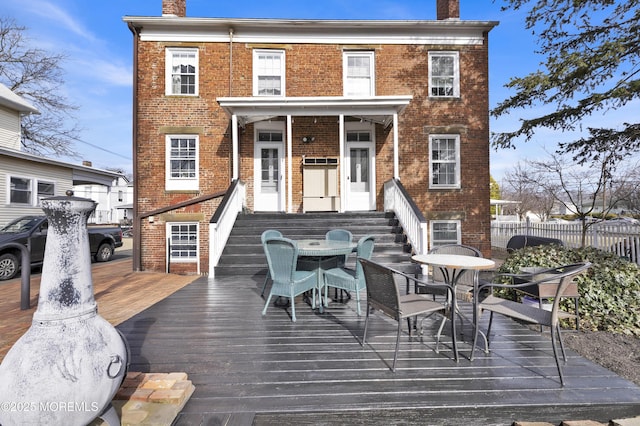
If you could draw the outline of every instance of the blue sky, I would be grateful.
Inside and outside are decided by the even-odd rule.
[[[76,163],[82,160],[90,160],[95,167],[119,167],[131,172],[132,35],[122,20],[122,16],[161,16],[161,0],[21,0],[17,1],[3,1],[0,5],[0,15],[13,18],[20,25],[27,27],[26,35],[32,45],[51,51],[64,54],[67,58],[63,65],[66,75],[66,83],[62,90],[69,100],[80,107],[76,114],[82,131],[80,139],[85,143],[76,142],[75,147],[82,159],[64,159]],[[187,16],[198,17],[286,18],[319,19],[435,19],[436,0],[318,0],[311,2],[295,0],[236,0],[232,1],[206,0],[187,0]],[[461,19],[501,21],[490,34],[490,105],[494,106],[509,94],[503,86],[512,76],[521,76],[536,69],[541,59],[534,54],[536,46],[534,36],[524,28],[524,16],[522,12],[500,11],[502,0],[460,0]],[[498,180],[520,160],[547,157],[544,148],[552,152],[558,141],[568,137],[541,131],[532,142],[517,144],[517,150],[491,151],[491,173]],[[491,131],[512,130],[517,123],[518,115],[491,120]],[[628,110],[595,118],[601,125],[605,119],[607,125],[616,126],[632,113]]]

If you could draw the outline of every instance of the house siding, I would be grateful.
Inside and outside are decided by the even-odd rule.
[[[60,196],[65,195],[66,191],[72,189],[72,170],[41,163],[37,163],[17,158],[0,155],[0,170],[2,170],[2,175],[0,178],[0,202],[2,206],[0,209],[0,226],[4,226],[12,220],[23,215],[40,215],[44,214],[41,208],[37,206],[28,206],[9,204],[9,177],[12,176],[43,180],[55,183],[55,195]]]
[[[403,184],[428,219],[454,219],[462,221],[462,243],[477,247],[490,256],[488,69],[488,34],[484,32],[484,43],[467,45],[462,43],[421,45],[417,44],[263,43],[233,43],[231,50],[228,42],[179,42],[138,40],[136,165],[137,205],[139,214],[226,189],[232,179],[232,122],[215,100],[221,97],[251,97],[253,93],[253,49],[279,49],[285,52],[286,97],[322,97],[343,95],[343,54],[345,50],[370,51],[375,52],[375,96],[413,95],[413,99],[398,118],[399,174]],[[335,116],[322,116],[295,116],[292,131],[292,212],[303,212],[302,157],[339,157],[339,126]],[[208,222],[220,200],[213,200],[143,221],[141,228],[141,269],[164,270],[167,248],[165,223],[197,220],[200,224],[200,271],[208,271]],[[194,134],[199,136],[199,189],[194,191],[165,191],[165,156],[166,134]],[[431,134],[460,134],[461,189],[429,189],[429,138]],[[198,48],[199,78],[198,96],[165,96],[165,49],[171,47]],[[428,91],[428,51],[458,51],[460,64],[460,98],[430,99]],[[376,210],[383,210],[383,183],[394,176],[393,126],[375,124]],[[248,124],[239,133],[239,177],[246,185],[248,209],[254,206],[254,124]],[[197,271],[197,264],[171,264],[172,271],[191,273]],[[302,144],[301,137],[313,134],[314,143]],[[274,117],[272,121],[284,121],[286,117]]]
[[[21,132],[20,125],[20,114],[16,111],[11,110],[4,107],[0,106],[0,146],[7,148],[18,150],[20,149],[20,136]]]

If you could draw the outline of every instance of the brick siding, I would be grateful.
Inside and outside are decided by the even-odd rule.
[[[413,100],[399,117],[400,176],[403,184],[427,217],[462,219],[462,242],[480,248],[486,256],[490,254],[489,158],[487,43],[475,46],[358,45],[357,50],[374,50],[376,95],[413,95]],[[252,50],[270,46],[234,43],[232,88],[229,83],[229,43],[169,43],[140,41],[138,45],[137,118],[137,198],[139,212],[149,211],[202,195],[226,189],[231,179],[231,134],[230,119],[215,101],[219,97],[252,97]],[[312,44],[278,44],[270,47],[284,50],[286,59],[286,96],[342,96],[342,51],[352,46]],[[302,156],[339,156],[338,124],[335,116],[295,117],[292,132],[293,171],[292,190],[294,212],[302,212]],[[199,135],[199,190],[188,192],[165,191],[165,135],[174,133],[191,133]],[[429,190],[428,139],[430,133],[460,134],[461,164],[461,190]],[[165,96],[165,47],[197,47],[199,51],[199,96]],[[460,51],[460,99],[433,99],[428,96],[428,54],[430,50]],[[143,270],[164,270],[166,248],[165,217],[154,217],[154,223],[143,222],[141,250]],[[393,177],[393,128],[376,125],[376,178],[377,210],[383,209],[383,183]],[[254,126],[250,124],[239,132],[240,163],[239,174],[247,186],[248,207],[253,208]],[[208,272],[208,222],[219,200],[189,207],[188,211],[170,212],[172,221],[183,215],[201,214],[200,229],[201,272]],[[195,273],[195,264],[171,264],[173,272]],[[313,134],[314,143],[302,144],[301,137]]]

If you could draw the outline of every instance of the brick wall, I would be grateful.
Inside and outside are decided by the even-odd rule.
[[[196,197],[226,189],[231,179],[231,136],[230,120],[216,102],[216,97],[248,97],[252,95],[252,50],[269,46],[237,43],[233,46],[233,86],[229,88],[229,46],[225,43],[180,43],[140,42],[138,54],[139,68],[138,82],[137,175],[139,212],[149,211]],[[427,217],[462,219],[463,243],[475,246],[490,256],[489,174],[487,46],[455,46],[460,53],[461,95],[460,99],[429,99],[427,90],[428,50],[454,50],[452,46],[359,45],[358,50],[375,50],[376,95],[413,95],[413,100],[399,117],[400,173],[402,182]],[[291,44],[272,46],[286,51],[286,96],[342,96],[342,51],[350,46]],[[339,156],[337,116],[316,117],[295,117],[293,127],[293,211],[302,212],[302,156]],[[165,192],[165,135],[172,133],[198,133],[200,144],[200,190],[193,192]],[[428,183],[428,137],[430,133],[455,133],[461,136],[462,188],[458,190],[430,190]],[[165,50],[166,46],[186,46],[199,48],[200,84],[198,97],[165,97]],[[166,245],[165,218],[159,216],[153,224],[143,223],[141,248],[143,269],[164,270]],[[393,177],[393,129],[376,125],[376,179],[377,209],[382,210],[384,182]],[[240,177],[247,186],[248,207],[253,208],[254,126],[249,124],[239,133]],[[181,214],[200,214],[201,271],[208,271],[208,222],[218,201],[193,206],[187,211],[170,212],[172,219]],[[193,264],[172,265],[172,271],[196,272]],[[303,144],[300,139],[306,135],[315,136],[314,143]]]

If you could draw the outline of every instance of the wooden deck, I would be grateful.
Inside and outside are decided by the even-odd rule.
[[[548,421],[557,424],[566,419],[590,419],[599,421],[640,415],[640,388],[571,351],[565,371],[567,386],[561,390],[548,337],[503,317],[495,322],[491,353],[478,352],[473,363],[463,358],[456,364],[447,345],[438,355],[434,351],[435,322],[428,322],[423,340],[403,335],[397,373],[391,373],[387,364],[392,360],[395,338],[395,323],[378,315],[374,317],[370,344],[363,348],[360,344],[364,320],[356,315],[353,300],[347,304],[333,303],[324,314],[315,313],[302,300],[297,303],[297,323],[291,322],[287,311],[271,306],[266,317],[260,316],[264,301],[259,295],[264,276],[250,277],[201,278],[119,326],[132,346],[132,371],[166,372],[185,371],[197,389],[175,424],[412,424],[510,424],[514,419]],[[466,357],[470,351],[469,338],[471,330],[468,326],[460,349]]]
[[[100,315],[115,325],[119,324],[170,295],[195,279],[194,277],[145,272],[132,273],[132,263],[130,257],[105,263],[101,263],[92,265],[92,275],[94,287],[94,296],[97,302]],[[31,276],[30,303],[31,309],[25,310],[20,310],[20,278],[0,283],[0,362],[18,338],[24,334],[30,326],[38,302],[40,279],[40,274],[35,274]]]
[[[266,317],[260,316],[264,301],[259,295],[264,276],[246,277],[199,278],[160,274],[131,272],[131,262],[123,261],[94,266],[94,285],[100,313],[124,332],[131,349],[131,371],[156,372],[185,371],[197,388],[176,421],[177,425],[211,425],[366,424],[509,425],[513,420],[546,421],[557,424],[566,419],[589,419],[605,422],[609,419],[640,416],[640,388],[570,351],[565,371],[567,387],[560,388],[548,337],[501,317],[495,324],[491,354],[477,353],[476,361],[468,362],[470,328],[466,326],[464,339],[460,346],[463,358],[456,364],[452,359],[446,334],[444,347],[439,354],[433,352],[435,324],[427,321],[423,340],[403,335],[397,373],[392,373],[386,364],[392,361],[396,324],[378,315],[373,318],[369,345],[361,348],[360,341],[364,319],[357,316],[352,301],[347,304],[333,303],[324,314],[317,314],[301,301],[297,303],[298,323],[292,323],[286,310],[271,306]],[[0,347],[7,349],[29,325],[33,311],[19,311],[19,281],[0,284]]]

